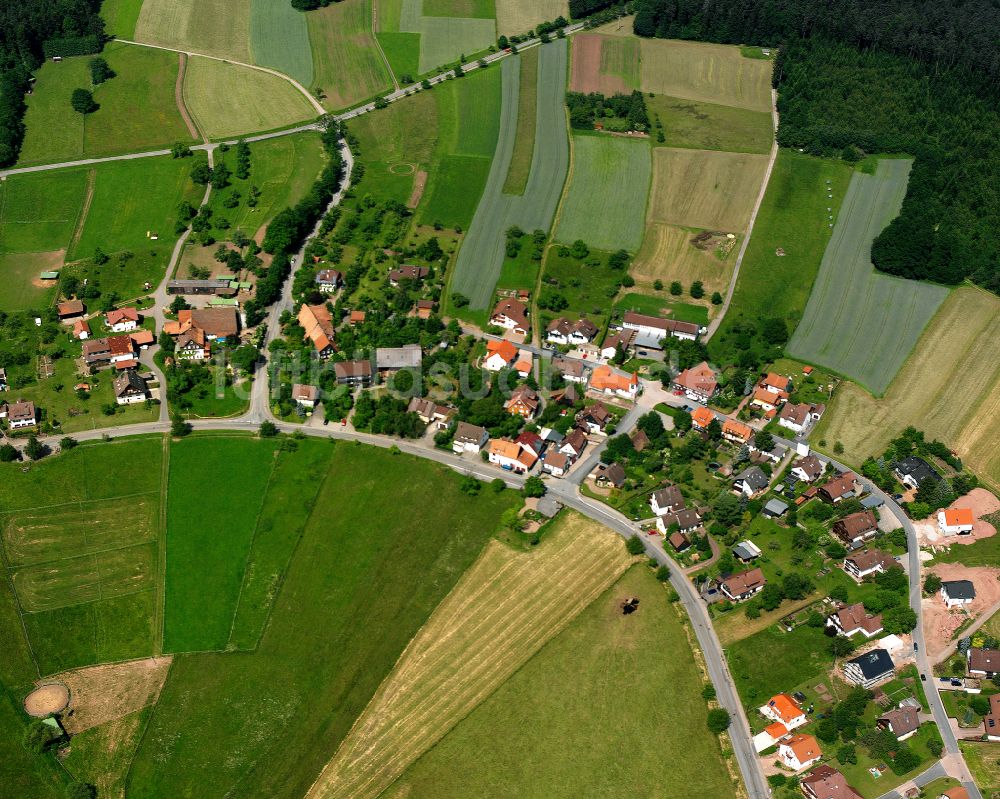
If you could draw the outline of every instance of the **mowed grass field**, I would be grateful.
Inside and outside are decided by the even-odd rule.
[[[277,76],[257,70],[211,59],[194,57],[188,60],[184,78],[183,99],[198,128],[208,137],[217,139],[259,131],[272,130],[316,117],[315,110],[306,98],[287,81]]]
[[[877,394],[883,393],[909,354],[924,328],[947,295],[947,288],[876,274],[870,260],[871,242],[899,212],[906,190],[911,160],[880,160],[875,176],[855,172],[821,264],[819,273],[801,322],[790,339],[786,350],[794,357],[827,367],[856,380]]]
[[[702,281],[707,296],[716,291],[724,293],[729,283],[734,265],[739,238],[733,242],[733,248],[722,258],[718,247],[701,249],[690,243],[700,231],[694,228],[687,228],[659,223],[653,223],[647,226],[641,247],[630,269],[630,273],[638,284],[649,288],[657,279],[668,285],[673,281],[679,281],[687,290],[694,281]]]
[[[440,605],[406,649],[402,657],[308,794],[309,799],[344,797],[375,799],[410,766],[506,681],[620,576],[632,560],[626,553],[621,538],[584,517],[567,515],[559,520],[537,549],[521,553],[493,540]]]
[[[1000,410],[1000,298],[974,287],[959,287],[949,295],[924,331],[883,398],[878,399],[851,382],[840,386],[813,439],[825,439],[829,448],[838,440],[844,447],[843,459],[858,466],[866,457],[880,454],[894,436],[911,423],[956,450],[967,466],[995,491],[1000,491],[1000,445],[993,422]]]
[[[508,58],[502,63],[503,93],[499,139],[487,183],[467,236],[460,249],[450,291],[463,294],[470,299],[470,310],[484,309],[489,304],[503,265],[505,231],[513,224],[527,231],[538,229],[549,230],[566,178],[569,156],[569,147],[563,103],[568,50],[565,38],[541,48],[539,55],[537,111],[534,148],[530,173],[522,196],[503,195],[503,190],[513,153],[517,126],[519,62]]]
[[[831,234],[827,209],[836,217],[851,177],[852,170],[841,161],[823,160],[782,148],[779,153],[747,249],[730,307],[720,333],[742,320],[757,320],[766,316],[785,318],[789,330],[793,330],[801,317]],[[828,186],[834,195],[831,202],[827,197]]]
[[[664,148],[653,148],[653,176],[648,215],[648,221],[740,234],[747,225],[766,170],[768,157],[759,155]]]
[[[158,601],[158,542],[160,530],[162,439],[153,437],[77,449],[47,464],[41,464],[26,475],[12,473],[0,504],[5,512],[0,518],[5,575],[16,593],[17,605],[40,673],[48,674],[79,666],[151,654],[155,637],[155,607]],[[135,474],[136,464],[141,464],[141,474]]]
[[[702,102],[661,95],[645,98],[651,120],[658,117],[663,126],[665,141],[662,145],[653,139],[654,146],[762,154],[769,153],[774,135],[772,119],[770,112],[750,110],[716,103]]]
[[[459,60],[463,54],[469,56],[484,50],[494,43],[497,35],[495,21],[491,18],[458,16],[463,12],[475,14],[484,14],[488,4],[478,0],[463,2],[424,0],[402,0],[402,3],[387,3],[379,7],[379,30],[390,33],[419,34],[419,55],[417,71],[421,74],[431,71],[444,64]],[[389,57],[391,63],[401,59]],[[424,9],[427,4],[433,14]],[[409,51],[411,43],[403,46]],[[444,11],[452,12],[443,16]]]
[[[649,140],[599,135],[573,135],[572,169],[566,197],[555,233],[556,240],[567,244],[579,239],[596,248],[611,251],[623,249],[636,253],[643,239],[646,205],[652,170]]]
[[[497,35],[504,35],[508,36],[522,34],[532,29],[540,22],[553,20],[560,16],[569,19],[568,0],[495,0],[496,21]]]
[[[105,21],[107,34],[122,39],[133,39],[136,25],[144,0],[103,0],[100,10],[101,16]]]
[[[170,795],[302,797],[420,628],[478,556],[499,524],[502,512],[520,500],[510,492],[470,497],[459,489],[462,477],[443,467],[378,449],[316,440],[315,445],[334,449],[328,470],[311,476],[324,484],[298,542],[256,652],[177,655],[129,774],[129,796],[142,797]],[[404,508],[406,513],[384,514],[378,508]],[[195,586],[192,602],[202,595],[203,586]],[[215,529],[213,535],[225,539],[224,530]]]
[[[110,42],[101,54],[116,73],[115,77],[96,87],[92,87],[88,63],[94,56],[69,57],[61,62],[46,61],[38,72],[32,94],[27,96],[26,135],[18,163],[21,166],[110,155],[168,146],[177,141],[192,141],[175,101],[175,86],[179,61],[176,53],[114,42]],[[92,89],[99,109],[92,114],[81,115],[71,109],[70,98],[75,88]],[[134,112],[141,105],[142,113]]]
[[[683,797],[696,785],[698,796],[733,797],[739,792],[727,772],[717,740],[706,728],[707,705],[699,696],[704,681],[691,655],[689,641],[677,610],[668,602],[666,593],[645,567],[636,565],[403,775],[386,795],[387,799],[464,799],[471,796],[490,796],[499,799],[538,799],[557,796],[641,797]],[[627,596],[641,599],[638,612],[624,617],[619,605]]]
[[[304,86],[309,87],[313,81],[313,52],[310,45],[310,34],[307,15],[293,8],[290,3],[278,2],[271,0],[250,0],[249,31],[249,40],[252,63],[275,69],[294,78]]]
[[[137,41],[251,64],[250,35],[251,0],[143,0],[134,34]]]
[[[537,104],[538,48],[533,48],[518,56],[520,67],[517,120],[514,148],[506,180],[503,189],[504,193],[519,195],[523,193],[529,177],[534,146],[537,114]]]
[[[322,101],[330,110],[345,108],[366,99],[379,92],[392,88],[392,81],[384,62],[378,52],[378,47],[372,31],[372,6],[368,0],[344,0],[305,14],[294,12],[307,20],[313,60],[313,73],[311,85],[322,90],[325,96]]]

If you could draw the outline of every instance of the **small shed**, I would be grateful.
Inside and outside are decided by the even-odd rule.
[[[788,510],[788,504],[776,498],[772,498],[765,505],[763,509],[763,514],[770,518],[777,518],[783,516]]]

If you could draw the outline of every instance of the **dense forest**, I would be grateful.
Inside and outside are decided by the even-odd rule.
[[[26,109],[23,98],[30,85],[30,73],[40,66],[46,56],[83,54],[99,51],[104,39],[104,22],[98,15],[101,0],[19,0],[0,3],[0,166],[6,166],[16,161],[24,133],[23,118]]]
[[[837,0],[638,0],[634,31],[640,35],[781,46],[773,80],[779,91],[779,143],[820,155],[835,155],[854,161],[870,153],[909,153],[916,157],[902,213],[873,244],[873,261],[880,270],[896,275],[953,284],[968,278],[994,291],[1000,291],[1000,129],[1000,38],[1000,7],[986,0],[927,2],[923,0],[877,0],[865,3]]]

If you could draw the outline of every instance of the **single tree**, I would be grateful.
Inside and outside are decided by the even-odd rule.
[[[670,294],[674,296],[680,296],[683,292],[683,287],[679,281],[672,281],[669,288]]]
[[[723,708],[713,708],[708,712],[707,725],[710,731],[718,735],[725,731],[729,726],[731,722],[731,718],[729,712]]]
[[[103,83],[115,77],[116,73],[112,70],[105,59],[101,57],[95,57],[89,63],[92,82],[95,86]]]
[[[80,88],[74,90],[71,96],[71,107],[79,114],[86,115],[98,110],[99,106],[94,99],[92,93],[88,90]]]
[[[79,442],[74,438],[66,436],[60,440],[60,450],[67,450],[75,448]]]
[[[714,305],[721,305],[723,301],[723,298],[720,292],[717,291],[712,293],[711,298],[711,303]]]
[[[634,556],[643,554],[645,551],[645,547],[643,541],[636,534],[626,539],[626,548],[628,553]]]
[[[181,142],[176,142],[171,149],[171,154],[173,158],[181,158],[193,156],[193,152],[188,144]]]
[[[940,590],[942,582],[941,577],[930,572],[925,579],[923,586],[923,589],[926,594],[931,595],[935,594]]]
[[[191,425],[178,413],[174,413],[171,418],[171,435],[175,437],[183,437],[189,434],[192,429]]]
[[[15,447],[6,443],[0,446],[0,462],[12,462],[20,458],[20,453]]]
[[[32,434],[29,438],[24,450],[30,459],[34,461],[40,460],[47,452],[47,447],[40,442],[35,435]]]
[[[263,438],[271,438],[278,435],[279,431],[276,425],[272,421],[266,420],[260,424],[259,435]]]
[[[52,738],[50,727],[46,725],[43,721],[36,719],[31,722],[24,730],[22,737],[22,743],[25,749],[34,754],[41,754],[45,749],[47,745]]]
[[[655,572],[655,576],[657,580],[664,583],[669,581],[671,576],[670,570],[668,566],[664,565],[660,565]]]
[[[534,498],[541,498],[546,492],[546,486],[539,476],[533,475],[527,478],[522,489],[522,493],[525,497]]]
[[[699,299],[703,297],[705,292],[704,293],[703,283],[700,281],[694,281],[690,288],[690,296],[695,299]]]

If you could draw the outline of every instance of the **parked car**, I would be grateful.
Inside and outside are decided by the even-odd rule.
[[[927,678],[925,673],[921,673],[921,680],[924,682],[926,682]]]

